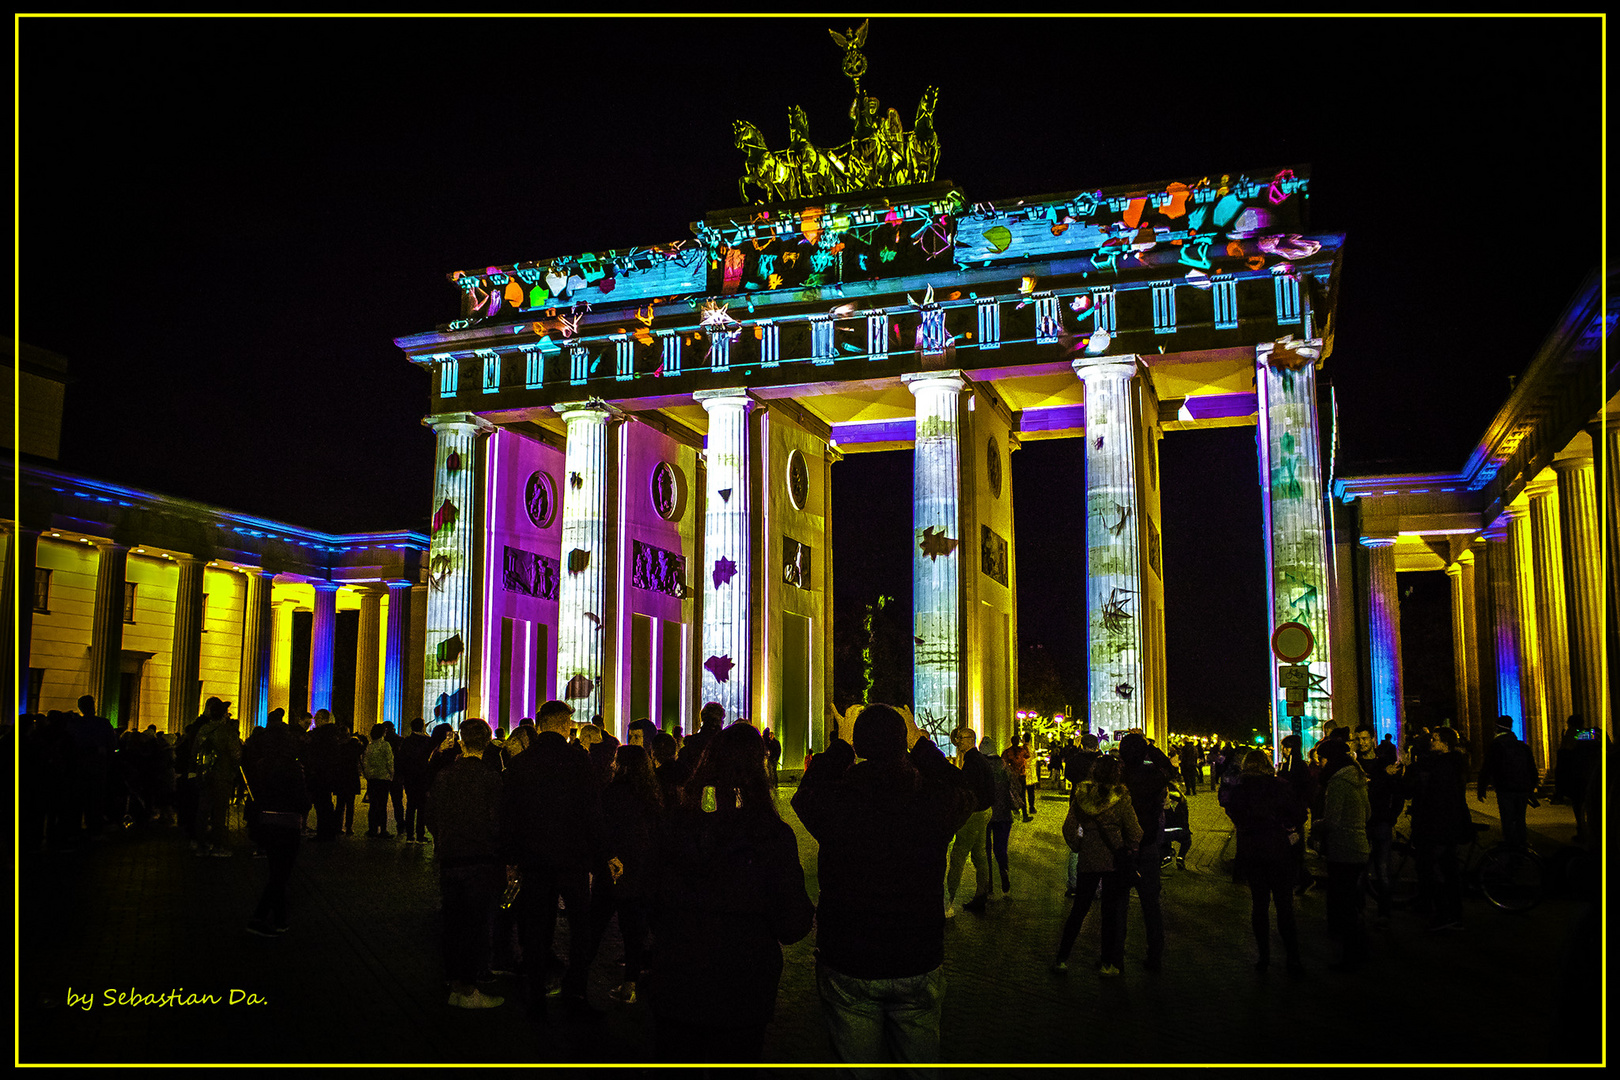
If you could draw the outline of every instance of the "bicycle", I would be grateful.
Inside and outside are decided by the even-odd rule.
[[[1543,862],[1533,851],[1516,849],[1500,843],[1481,849],[1480,837],[1491,826],[1475,821],[1473,838],[1462,854],[1458,875],[1472,894],[1481,895],[1499,909],[1519,913],[1529,911],[1539,903],[1544,893],[1546,876]],[[1396,908],[1409,907],[1418,900],[1421,889],[1416,851],[1405,834],[1397,834],[1390,851],[1389,903]]]

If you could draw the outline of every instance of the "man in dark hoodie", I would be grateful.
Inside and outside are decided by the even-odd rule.
[[[853,745],[835,734],[828,748],[814,756],[791,803],[808,831],[819,841],[818,988],[835,1056],[842,1062],[933,1062],[939,1059],[940,1022],[944,995],[943,959],[944,915],[939,902],[939,884],[945,872],[946,846],[974,810],[975,800],[960,769],[953,768],[907,713],[885,705],[868,705],[853,724]]]
[[[1160,969],[1164,947],[1164,927],[1161,900],[1161,871],[1164,812],[1169,786],[1169,772],[1158,753],[1151,748],[1142,734],[1133,732],[1122,737],[1120,744],[1123,781],[1128,789],[1135,813],[1143,834],[1136,858],[1137,876],[1134,884],[1142,909],[1147,947],[1145,967],[1151,971]],[[1128,910],[1128,895],[1118,909],[1118,918],[1124,920]],[[1117,927],[1118,940],[1125,940],[1125,927]]]

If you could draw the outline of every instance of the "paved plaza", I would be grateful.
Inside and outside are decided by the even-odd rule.
[[[492,992],[509,997],[503,1008],[479,1012],[448,1009],[439,963],[434,849],[355,837],[301,847],[291,889],[292,929],[281,939],[260,939],[243,931],[266,874],[241,833],[232,859],[195,858],[176,828],[112,834],[73,853],[23,855],[20,865],[20,1063],[581,1063],[654,1065],[646,1006],[610,1007],[621,950],[612,928],[592,972],[590,999],[606,1016],[594,1025],[556,1014],[544,1027],[526,1023],[515,979],[501,976]],[[1387,926],[1371,929],[1374,958],[1354,975],[1334,973],[1321,892],[1299,901],[1306,976],[1254,972],[1246,888],[1232,884],[1229,823],[1209,791],[1193,798],[1194,849],[1186,870],[1165,872],[1167,950],[1162,972],[1144,971],[1140,916],[1133,908],[1124,977],[1105,981],[1095,973],[1099,908],[1089,916],[1066,976],[1048,970],[1068,903],[1063,896],[1062,798],[1046,790],[1036,819],[1012,830],[1012,894],[994,898],[983,916],[961,913],[947,924],[943,1052],[946,1063],[1524,1063],[1598,1060],[1600,953],[1596,907],[1557,890],[1529,914],[1512,915],[1470,898],[1463,933],[1427,934],[1416,914],[1398,911]],[[776,1014],[766,1042],[767,1061],[784,1066],[826,1062],[831,1055],[814,993],[814,935],[788,949]],[[1572,834],[1569,809],[1547,805],[1530,813],[1535,845],[1556,853]],[[168,1007],[109,1003],[107,994],[215,994],[223,1003]],[[795,828],[812,898],[816,896],[816,847],[787,805],[793,789],[784,783],[779,802]],[[1495,827],[1494,803],[1471,802],[1478,819]]]

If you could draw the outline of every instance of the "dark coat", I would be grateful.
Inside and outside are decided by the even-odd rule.
[[[1467,805],[1466,762],[1462,752],[1421,753],[1404,773],[1411,802],[1412,842],[1416,844],[1468,844],[1474,836],[1472,817]]]
[[[608,848],[624,867],[623,874],[615,884],[616,893],[621,898],[636,899],[646,895],[652,876],[656,832],[661,815],[658,807],[645,803],[629,779],[621,778],[604,788],[602,800]]]
[[[1122,780],[1129,791],[1136,818],[1142,831],[1140,846],[1144,851],[1158,844],[1164,828],[1164,808],[1169,788],[1170,778],[1167,768],[1149,760],[1129,765],[1124,771]]]
[[[1243,865],[1280,861],[1290,857],[1303,839],[1302,831],[1307,809],[1288,782],[1279,777],[1249,774],[1242,777],[1229,791],[1224,808],[1236,827],[1237,861]]]
[[[541,731],[527,750],[515,757],[504,775],[502,818],[502,847],[509,863],[537,865],[550,871],[594,871],[612,854],[605,850],[605,823],[596,771],[583,747],[569,743],[557,732]]]
[[[396,778],[402,786],[413,790],[426,784],[428,777],[428,763],[433,750],[434,743],[425,733],[413,733],[401,740],[396,760]]]
[[[296,813],[300,818],[307,813],[311,805],[303,768],[297,757],[298,744],[284,724],[272,724],[256,730],[245,743],[241,758],[241,767],[246,777],[251,800],[251,812]]]
[[[456,760],[440,771],[432,787],[426,811],[426,824],[434,836],[436,857],[443,868],[502,862],[500,851],[502,796],[502,775],[483,766],[481,760],[459,755]]]
[[[948,843],[973,812],[974,798],[962,775],[926,737],[915,744],[906,764],[867,760],[856,765],[852,745],[838,738],[813,758],[791,803],[809,833],[819,841],[818,874],[821,890],[816,932],[820,959],[838,972],[859,979],[903,978],[931,972],[943,962],[944,913],[941,897]]]
[[[772,1019],[783,962],[781,948],[808,935],[816,911],[808,896],[793,830],[773,815],[676,810],[666,816],[659,830],[657,866],[650,923],[658,944],[643,984],[651,1009],[660,1023],[763,1025]]]

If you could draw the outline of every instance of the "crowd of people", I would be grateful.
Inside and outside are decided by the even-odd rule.
[[[760,1061],[783,967],[783,948],[815,932],[817,994],[836,1058],[843,1062],[938,1061],[946,922],[1014,891],[1007,841],[1016,821],[1034,820],[1040,765],[1027,734],[1001,748],[966,727],[951,732],[949,757],[903,708],[872,704],[833,719],[827,747],[809,760],[789,805],[818,845],[818,901],[812,906],[795,834],[778,807],[780,740],[710,702],[689,737],[637,719],[624,742],[555,700],[508,732],[475,718],[398,735],[384,723],[360,736],[325,710],[289,724],[279,708],[242,743],[230,704],[214,698],[177,739],[149,730],[118,735],[84,698],[77,713],[28,719],[21,732],[24,845],[69,849],[115,822],[130,830],[178,824],[200,858],[230,856],[235,805],[267,877],[246,931],[270,939],[289,931],[288,886],[301,844],[352,835],[357,799],[365,795],[367,838],[432,845],[442,908],[442,957],[449,1007],[495,1009],[507,1003],[489,989],[495,972],[518,972],[525,1014],[543,1024],[554,1007],[587,1022],[601,1017],[586,997],[587,975],[615,918],[623,947],[623,975],[610,1000],[646,1006],[663,1061]],[[1370,891],[1380,919],[1389,916],[1389,861],[1395,823],[1408,808],[1430,930],[1457,930],[1462,910],[1457,855],[1475,832],[1467,804],[1468,764],[1453,728],[1414,729],[1401,749],[1367,729],[1335,728],[1304,756],[1298,735],[1281,740],[1279,766],[1266,750],[1219,746],[1208,755],[1211,785],[1236,831],[1235,879],[1249,887],[1257,970],[1270,967],[1273,911],[1289,973],[1303,972],[1295,897],[1325,887],[1327,929],[1338,944],[1337,969],[1353,969],[1367,958],[1363,896]],[[1185,865],[1192,839],[1189,810],[1206,757],[1194,742],[1161,750],[1137,731],[1105,751],[1095,735],[1079,730],[1047,759],[1058,793],[1066,789],[1067,917],[1055,933],[1053,971],[1064,976],[1088,914],[1100,908],[1099,976],[1122,974],[1131,893],[1138,895],[1148,971],[1162,967],[1166,942],[1161,873]],[[1507,844],[1525,844],[1524,812],[1541,778],[1506,716],[1475,780],[1479,798],[1495,788]],[[1559,776],[1567,796],[1584,805],[1593,772],[1572,741]],[[566,961],[553,952],[559,911],[568,921]],[[973,893],[960,892],[971,864]]]

